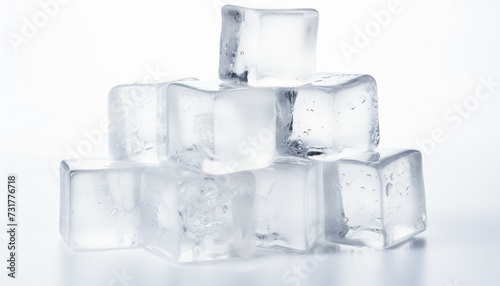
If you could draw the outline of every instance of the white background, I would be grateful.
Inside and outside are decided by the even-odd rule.
[[[465,285],[500,285],[500,273],[498,269],[500,222],[500,187],[496,162],[500,161],[500,32],[500,2],[484,0],[400,1],[384,26],[375,23],[375,14],[391,5],[391,1],[249,1],[204,0],[172,1],[94,1],[68,0],[57,2],[47,0],[33,1],[0,0],[0,173],[3,181],[9,172],[19,174],[19,263],[17,280],[6,279],[5,262],[0,262],[0,285]],[[428,209],[429,229],[413,240],[397,248],[379,252],[341,248],[327,256],[266,255],[246,260],[177,268],[140,250],[85,253],[70,253],[58,235],[59,180],[57,170],[60,160],[73,157],[107,157],[106,111],[107,93],[113,86],[124,83],[160,81],[185,76],[212,79],[217,77],[220,18],[218,11],[227,2],[254,7],[310,7],[319,10],[318,71],[355,72],[372,74],[378,83],[382,146],[416,148],[423,151]],[[6,261],[6,189],[2,187],[0,197],[0,261]],[[356,41],[356,35],[368,28],[370,36],[363,43]],[[340,48],[349,45],[357,50],[349,56]],[[42,3],[57,3],[46,11]],[[489,80],[494,83],[488,89],[482,82]]]

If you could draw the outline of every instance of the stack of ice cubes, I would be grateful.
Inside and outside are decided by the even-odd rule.
[[[363,74],[315,73],[318,12],[312,9],[262,10],[227,5],[222,8],[219,77],[222,82],[185,79],[159,84],[137,84],[116,86],[109,93],[109,159],[67,160],[61,163],[61,205],[60,228],[62,237],[72,250],[86,250],[143,247],[175,263],[187,263],[252,256],[257,248],[306,253],[316,244],[343,244],[381,249],[400,243],[426,229],[426,215],[421,153],[415,150],[401,149],[376,149],[379,143],[379,130],[377,86],[373,77]]]

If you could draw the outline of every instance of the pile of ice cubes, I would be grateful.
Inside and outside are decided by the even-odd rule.
[[[421,153],[415,150],[393,149],[375,149],[379,142],[377,84],[371,76],[362,74],[315,73],[318,12],[312,9],[263,10],[225,5],[222,9],[219,76],[223,83],[186,79],[159,84],[117,86],[109,92],[109,159],[67,160],[61,163],[61,235],[72,250],[88,250],[143,247],[173,262],[187,263],[250,256],[259,248],[304,253],[316,244],[343,244],[381,249],[400,243],[426,229],[426,215]]]

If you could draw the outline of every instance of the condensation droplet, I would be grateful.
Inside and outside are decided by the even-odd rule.
[[[108,212],[108,217],[112,217],[113,216],[117,213],[117,209],[116,208],[112,208],[114,209],[110,210],[109,214]]]
[[[388,197],[392,191],[393,187],[393,184],[389,183],[386,185],[386,196]]]

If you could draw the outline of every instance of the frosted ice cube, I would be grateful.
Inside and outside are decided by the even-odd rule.
[[[220,46],[219,76],[221,80],[232,82],[247,82],[251,85],[258,86],[295,86],[309,82],[315,76],[316,58],[316,47],[319,15],[315,9],[253,9],[227,5],[222,8],[222,28]]]
[[[95,159],[97,160],[66,160],[61,163],[60,210],[60,232],[67,245],[74,250],[90,250],[135,247],[140,246],[140,212],[138,208],[140,195],[140,182],[142,166],[130,163]]]
[[[111,159],[120,160],[157,163],[159,158],[163,160],[167,157],[165,153],[167,143],[166,134],[166,88],[171,82],[166,82],[155,84],[138,84],[120,85],[113,88],[108,95],[109,147],[109,152]],[[192,81],[197,79],[191,78],[188,78],[177,81]]]
[[[316,237],[322,207],[319,203],[321,187],[322,187],[321,166],[316,162],[298,158],[289,158],[287,159],[279,159],[269,167],[252,171],[256,178],[256,193],[254,207],[256,222],[256,234],[257,246],[268,248],[282,248],[290,251],[305,252],[311,247]]]
[[[379,127],[377,89],[375,80],[370,75],[320,74],[313,83],[295,88],[283,88],[278,91],[277,105],[278,117],[276,130],[278,154],[304,156],[322,160],[326,159],[330,160],[376,148],[379,142]]]
[[[170,85],[167,90],[168,96],[168,157],[175,161],[201,169],[208,173],[217,174],[265,167],[273,163],[276,147],[275,123],[276,119],[275,100],[275,91],[271,88],[256,88],[240,86],[224,85],[207,82],[195,82],[191,83],[175,83]]]
[[[381,249],[395,245],[425,230],[426,226],[426,218],[425,195],[422,170],[422,157],[420,151],[414,150],[384,149],[377,152],[368,152],[324,164],[325,221],[325,236],[328,241],[337,243]]]
[[[254,223],[252,207],[255,190],[255,177],[249,172],[234,173],[229,175],[213,176],[197,173],[172,165],[148,168],[144,171],[141,197],[143,216],[142,230],[145,247],[154,253],[171,261],[184,263],[208,261],[236,257],[243,257],[251,255],[255,251]]]

